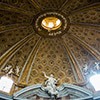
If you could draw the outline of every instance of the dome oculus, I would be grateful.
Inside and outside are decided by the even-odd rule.
[[[61,36],[66,33],[67,33],[67,32],[69,28],[69,19],[65,17],[66,15],[62,13],[54,12],[42,12],[38,14],[35,18],[36,19],[33,19],[34,26],[33,24],[33,26],[36,32],[37,33],[42,36],[45,37],[56,37]]]
[[[61,19],[59,19],[55,17],[47,17],[43,19],[41,24],[43,28],[49,31],[51,30],[55,30],[59,28],[62,24],[60,20]]]

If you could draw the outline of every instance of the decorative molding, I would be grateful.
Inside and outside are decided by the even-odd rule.
[[[78,23],[70,23],[70,26],[80,26],[84,28],[90,28],[92,30],[96,30],[94,31],[100,32],[100,25],[99,24],[91,23],[80,23],[76,22]]]
[[[22,47],[31,39],[33,38],[33,34],[31,34],[27,36],[23,39],[18,42],[14,45],[0,57],[1,65],[1,69],[4,67],[9,60],[9,58],[10,60],[12,56]]]
[[[43,9],[42,8],[37,2],[38,1],[32,0],[28,0],[31,4],[39,10]]]
[[[69,57],[71,61],[75,71],[77,73],[76,76],[77,74],[76,80],[77,82],[82,81],[84,81],[84,78],[81,72],[81,70],[78,63],[75,58],[73,54],[69,48],[63,40],[63,44]]]
[[[29,71],[31,67],[29,67],[33,65],[32,62],[33,64],[33,60],[36,54],[38,48],[38,44],[39,45],[41,41],[40,42],[41,38],[39,38],[39,39],[33,48],[26,61],[21,72],[20,76],[18,80],[18,83],[20,83],[22,82],[23,84],[22,80],[23,81],[26,83],[28,83],[26,81],[28,76],[30,76],[27,74],[31,73]],[[20,82],[20,79],[22,81]],[[26,78],[26,76],[27,76],[27,77]]]
[[[65,83],[64,82],[61,86],[57,87],[57,88],[59,92],[59,97],[57,98],[62,98],[69,95],[69,100],[75,99],[76,100],[83,100],[88,99],[89,100],[93,99],[93,95],[92,92],[88,91],[88,90],[81,87]],[[41,84],[37,84],[35,85],[29,86],[17,92],[13,95],[14,100],[15,99],[19,98],[19,99],[23,98],[24,99],[28,99],[26,98],[32,99],[34,97],[34,100],[38,100],[35,98],[35,96],[37,96],[41,98],[50,98],[50,97],[47,93],[46,91],[42,90],[43,86]]]
[[[60,6],[59,10],[62,10],[66,5],[67,4],[72,1],[70,0],[65,0],[65,1],[61,7]]]
[[[100,59],[100,54],[97,50],[93,48],[85,42],[83,41],[79,38],[78,39],[78,35],[77,38],[75,35],[71,34],[70,33],[70,38],[71,38],[79,44],[81,45],[87,50],[99,61]]]
[[[25,28],[30,26],[31,25],[24,23],[20,23],[22,24],[14,24],[8,25],[0,26],[0,33],[2,33],[14,30],[21,29]]]
[[[3,10],[14,12],[20,13],[25,15],[29,17],[32,17],[34,14],[32,12],[23,10],[23,9],[13,6],[2,3],[0,3],[0,9]]]
[[[70,12],[69,16],[72,16],[73,14],[80,13],[84,11],[89,11],[87,10],[95,9],[99,7],[100,7],[100,3],[99,2],[97,3],[91,4],[78,9],[74,10]]]

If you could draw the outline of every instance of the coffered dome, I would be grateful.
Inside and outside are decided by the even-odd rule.
[[[89,80],[89,76],[90,78],[92,71],[100,73],[100,69],[96,69],[96,65],[95,62],[99,64],[100,58],[100,0],[0,0],[0,63],[0,77],[7,75],[7,74],[11,68],[13,73],[9,74],[8,73],[8,77],[12,78],[15,83],[11,90],[11,94],[21,89],[26,86],[34,84],[41,83],[41,84],[46,80],[42,72],[44,71],[47,75],[54,74],[55,78],[60,78],[58,85],[65,83],[80,85],[85,87],[92,91],[96,91],[90,86]],[[12,66],[7,71],[7,66]],[[84,68],[88,68],[85,71]]]

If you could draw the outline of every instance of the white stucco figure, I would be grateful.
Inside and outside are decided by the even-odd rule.
[[[95,68],[96,70],[100,70],[100,68],[99,63],[95,62]]]
[[[7,75],[11,75],[13,72],[13,68],[12,68],[8,71]]]
[[[8,65],[2,70],[7,73],[12,67],[11,65]]]
[[[18,77],[19,75],[19,71],[20,71],[18,66],[17,65],[15,71],[16,71],[15,73]]]
[[[83,68],[84,75],[88,75],[89,74],[88,71],[88,67],[86,63],[85,66]]]
[[[57,95],[58,93],[57,86],[56,88],[57,81],[60,79],[56,80],[53,75],[52,73],[50,76],[47,76],[44,71],[43,73],[44,75],[47,79],[45,82],[46,87],[45,88],[48,92],[49,93],[53,95]]]

